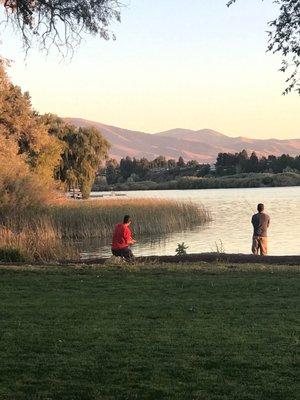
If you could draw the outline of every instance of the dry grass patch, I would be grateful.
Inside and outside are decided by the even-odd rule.
[[[6,221],[6,225],[0,226],[0,257],[1,261],[9,261],[7,262],[37,260],[42,261],[59,260],[65,258],[73,258],[78,256],[77,252],[69,246],[67,246],[61,242],[61,234],[53,225],[51,221],[47,218],[38,218],[36,220],[24,221],[21,223],[10,219]]]

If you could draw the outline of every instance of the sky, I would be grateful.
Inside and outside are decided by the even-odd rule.
[[[272,0],[241,0],[231,8],[225,7],[226,0],[130,0],[122,12],[122,22],[111,27],[117,36],[117,41],[104,41],[98,38],[87,36],[71,60],[65,60],[53,49],[48,57],[35,50],[30,51],[26,59],[18,36],[8,28],[0,30],[0,54],[13,61],[8,73],[13,82],[30,92],[34,108],[41,113],[52,112],[64,117],[83,118],[129,129],[153,133],[175,128],[201,129],[210,128],[231,136],[245,136],[255,138],[300,138],[300,97],[296,93],[286,96],[281,95],[284,88],[284,74],[278,71],[280,67],[280,57],[266,52],[267,42],[267,22],[276,16],[277,7]]]

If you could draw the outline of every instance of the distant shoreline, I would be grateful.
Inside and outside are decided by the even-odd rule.
[[[291,187],[300,186],[300,174],[293,172],[286,172],[277,174],[267,173],[253,173],[215,177],[203,177],[205,178],[191,176],[183,177],[176,180],[170,180],[161,182],[149,181],[125,182],[112,185],[102,184],[95,184],[92,190],[94,192],[133,191],[154,190],[180,190],[203,189],[220,189],[243,188],[254,188],[277,187]]]

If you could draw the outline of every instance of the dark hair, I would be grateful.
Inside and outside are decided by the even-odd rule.
[[[130,216],[129,215],[125,215],[123,221],[124,224],[126,224],[130,222],[131,220]]]
[[[260,203],[257,205],[257,208],[258,212],[262,212],[264,209],[264,204]]]

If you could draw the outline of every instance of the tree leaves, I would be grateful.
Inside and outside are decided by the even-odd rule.
[[[109,28],[110,24],[115,21],[120,21],[120,13],[121,5],[118,0],[0,0],[3,4],[6,11],[7,20],[13,24],[17,31],[21,32],[26,50],[30,48],[34,40],[38,42],[40,50],[44,50],[48,52],[51,47],[55,46],[59,52],[65,55],[72,54],[74,49],[81,41],[84,33],[93,35],[97,35],[106,40],[115,37]]]

